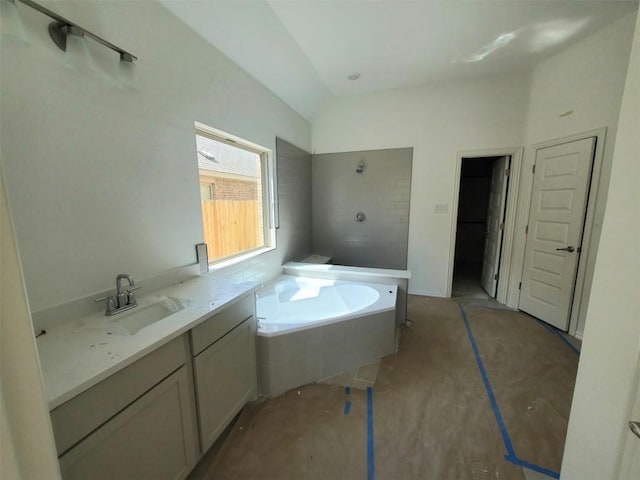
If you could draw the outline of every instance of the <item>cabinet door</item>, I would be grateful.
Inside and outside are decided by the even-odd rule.
[[[197,451],[195,441],[193,420],[193,412],[188,391],[190,384],[185,366],[183,366],[153,388],[108,422],[98,429],[60,458],[61,471],[63,479],[138,479],[184,479],[195,464]]]
[[[197,400],[200,425],[200,436],[203,453],[209,448],[223,430],[249,399],[254,398],[256,393],[255,332],[256,326],[254,317],[250,317],[222,338],[194,358],[194,369],[196,382]]]
[[[187,361],[187,353],[186,336],[181,336],[158,348],[137,361],[112,375],[52,411],[51,419],[59,457],[92,432],[97,429],[175,371]]]

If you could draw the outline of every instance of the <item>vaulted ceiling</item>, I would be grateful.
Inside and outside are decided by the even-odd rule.
[[[418,1],[386,0],[364,1],[340,0],[160,0],[170,11],[275,93],[305,118],[312,120],[326,102],[337,96],[414,86],[434,82],[527,70],[543,59],[568,46],[638,7],[637,1],[537,0],[426,0]]]

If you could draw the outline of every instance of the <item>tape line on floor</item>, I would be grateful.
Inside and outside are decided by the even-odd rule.
[[[580,355],[580,350],[578,349],[562,335],[561,331],[539,319],[536,319],[544,328],[553,334],[555,334],[578,355]]]
[[[511,441],[486,371],[483,363],[474,337],[465,311],[462,305],[458,305],[477,364],[498,426],[507,452],[505,459],[510,462],[521,467],[546,475],[552,478],[559,479],[560,477],[559,473],[531,463],[519,459],[516,454]]]

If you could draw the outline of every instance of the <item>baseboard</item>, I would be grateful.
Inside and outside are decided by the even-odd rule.
[[[579,331],[577,329],[573,337],[577,338],[582,341],[583,339],[583,331]]]
[[[409,288],[408,293],[412,295],[427,296],[432,297],[447,298],[447,295],[440,292],[434,292],[422,290],[417,290]]]

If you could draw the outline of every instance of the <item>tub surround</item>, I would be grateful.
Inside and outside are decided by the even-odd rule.
[[[104,322],[104,312],[95,313],[82,318],[75,318],[47,325],[46,333],[36,338],[49,409],[53,409],[170,341],[186,332],[218,312],[233,304],[239,298],[255,289],[259,284],[253,281],[235,282],[228,279],[201,276],[139,298],[139,309],[164,296],[188,301],[186,308],[147,327],[132,335],[122,335],[106,328],[90,328]]]
[[[274,397],[294,388],[310,383],[319,382],[355,368],[373,363],[386,356],[393,354],[395,350],[395,336],[394,311],[389,311],[363,317],[359,317],[336,323],[294,332],[290,334],[267,337],[258,335],[257,340],[258,386],[259,392],[269,397]]]
[[[396,306],[397,286],[392,284],[367,283],[338,279],[315,278],[311,275],[303,276],[281,275],[257,292],[256,314],[258,321],[257,354],[259,393],[272,397],[308,383],[318,382],[359,366],[373,363],[383,357],[394,353],[396,336]]]

